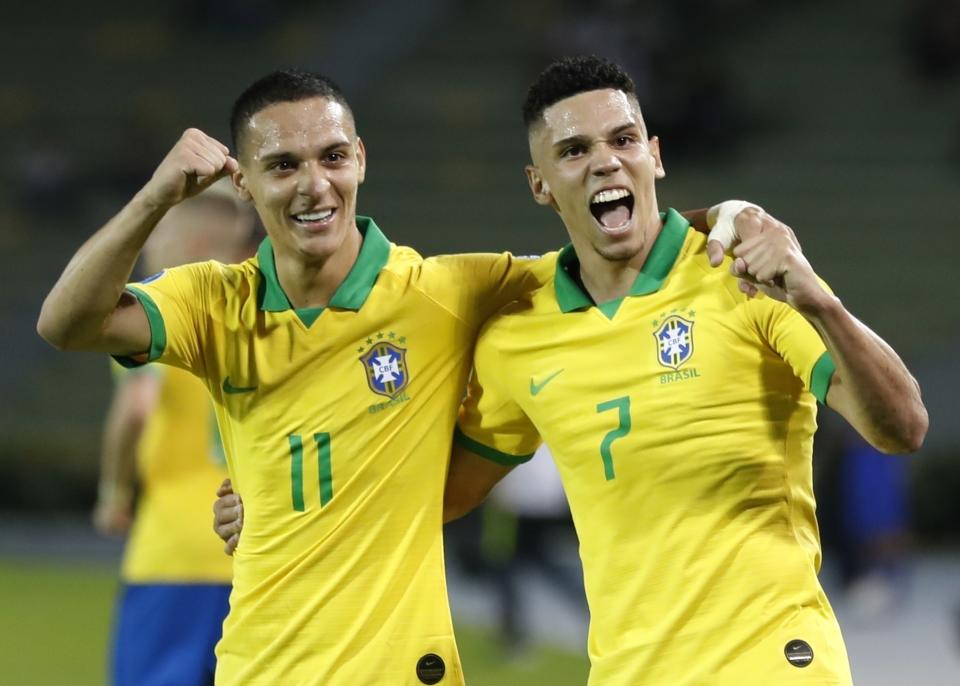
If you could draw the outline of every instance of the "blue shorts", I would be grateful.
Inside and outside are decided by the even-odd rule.
[[[223,620],[228,613],[230,586],[217,584],[127,584],[121,588],[119,600],[117,604],[111,662],[114,686],[208,686],[214,683],[215,659],[214,648],[221,636]]]
[[[844,468],[844,523],[847,533],[853,540],[862,541],[885,535],[903,532],[909,527],[908,494],[908,471],[909,461],[902,456],[884,454],[864,443],[851,449],[845,457]]]

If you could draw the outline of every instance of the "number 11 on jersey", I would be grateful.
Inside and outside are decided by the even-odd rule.
[[[331,438],[329,433],[316,433],[313,437],[317,448],[320,498],[321,507],[325,506],[333,497],[333,485],[331,451]],[[291,491],[293,510],[301,512],[305,511],[303,476],[303,442],[300,434],[292,434],[288,436],[291,455]]]

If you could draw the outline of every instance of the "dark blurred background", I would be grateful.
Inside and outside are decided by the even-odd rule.
[[[796,229],[809,259],[849,308],[897,349],[921,381],[932,424],[920,454],[894,463],[864,460],[853,438],[823,409],[817,460],[817,484],[828,568],[835,564],[837,588],[850,588],[878,565],[896,584],[881,610],[899,606],[933,564],[940,617],[917,619],[937,637],[949,669],[958,669],[951,612],[960,602],[960,415],[950,393],[960,385],[960,301],[953,281],[960,238],[960,0],[786,0],[558,1],[422,0],[415,2],[268,0],[70,3],[41,0],[5,7],[0,33],[0,248],[4,257],[0,381],[0,531],[0,553],[12,558],[43,537],[47,518],[86,517],[94,499],[101,425],[112,385],[103,357],[57,354],[33,330],[41,301],[74,250],[139,188],[185,127],[196,126],[227,143],[227,116],[233,99],[250,81],[277,67],[295,66],[322,71],[340,83],[352,103],[368,153],[368,172],[358,211],[372,215],[395,242],[412,245],[423,253],[483,250],[540,253],[566,243],[560,220],[531,201],[522,172],[528,154],[519,109],[528,82],[555,56],[592,51],[615,59],[632,71],[650,131],[660,137],[667,177],[659,186],[662,206],[701,207],[732,197],[756,201]],[[869,653],[882,656],[901,639],[871,637]],[[935,675],[912,683],[958,683]],[[895,504],[871,514],[875,500]]]

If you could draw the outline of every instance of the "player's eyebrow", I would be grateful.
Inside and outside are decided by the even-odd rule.
[[[641,127],[635,122],[628,122],[620,125],[611,130],[607,135],[608,139],[616,136],[619,134],[629,130],[634,129],[638,131],[642,131]]]
[[[290,153],[286,151],[278,151],[261,156],[259,161],[263,164],[268,164],[279,160],[288,159],[292,159],[294,156]]]
[[[552,144],[553,149],[559,149],[574,144],[578,144],[585,145],[589,144],[590,140],[588,136],[582,134],[578,134],[560,140]],[[635,122],[627,122],[616,126],[609,131],[605,136],[607,138],[613,138],[619,134],[632,129],[634,130],[641,131],[640,126]]]
[[[590,138],[579,133],[578,135],[570,136],[555,142],[551,145],[554,149],[558,149],[566,147],[570,145],[577,144],[585,145],[589,143]]]
[[[289,160],[296,159],[297,155],[289,151],[283,149],[268,153],[259,158],[260,163],[266,165],[279,160]],[[346,139],[342,139],[326,145],[320,152],[319,156],[322,157],[332,152],[349,145],[350,141]]]

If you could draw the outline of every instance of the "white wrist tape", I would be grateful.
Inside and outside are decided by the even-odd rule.
[[[722,244],[724,251],[729,251],[737,241],[738,237],[734,223],[735,217],[745,208],[755,208],[763,213],[763,208],[753,203],[740,200],[728,200],[712,207],[708,211],[708,223],[711,216],[716,218],[707,240],[716,240]]]

